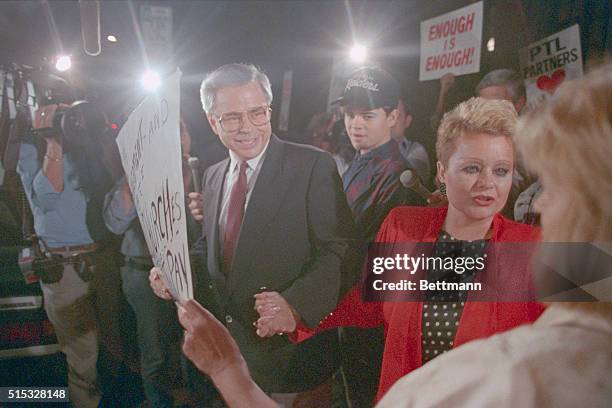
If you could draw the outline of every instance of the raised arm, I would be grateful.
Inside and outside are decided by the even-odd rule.
[[[137,215],[132,196],[126,177],[124,176],[105,197],[103,209],[103,215],[106,226],[115,234],[123,234],[128,228]]]

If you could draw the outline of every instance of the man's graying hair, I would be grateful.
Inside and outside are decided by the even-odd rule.
[[[271,104],[273,97],[270,82],[267,76],[252,64],[235,63],[222,66],[207,75],[201,85],[200,92],[201,102],[204,110],[207,114],[212,112],[215,104],[217,91],[222,88],[241,86],[253,81],[257,82],[261,87],[266,97],[267,104]]]
[[[512,70],[508,69],[497,69],[486,74],[478,84],[475,90],[477,95],[482,89],[494,86],[504,86],[508,91],[514,103],[517,102],[521,97],[525,96],[525,88],[523,80],[519,74]]]

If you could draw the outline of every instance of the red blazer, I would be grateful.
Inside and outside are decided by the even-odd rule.
[[[291,338],[300,342],[320,331],[340,326],[351,326],[365,328],[376,327],[384,323],[385,337],[385,345],[377,400],[381,398],[398,379],[422,365],[421,354],[421,340],[422,302],[362,302],[361,297],[361,287],[357,284],[340,302],[335,309],[314,329],[299,327]],[[536,302],[472,302],[469,294],[461,317],[453,347],[459,346],[469,341],[487,337],[523,324],[535,321],[544,310],[544,306]],[[397,242],[435,242],[441,229],[447,213],[447,208],[407,207],[397,207],[389,213],[377,235],[376,242],[390,243]],[[539,229],[511,221],[498,214],[493,218],[491,242],[523,242],[538,241],[540,236]],[[532,285],[528,268],[519,271],[515,269],[508,272],[514,274],[518,273],[519,277],[514,276],[513,281],[526,285]]]

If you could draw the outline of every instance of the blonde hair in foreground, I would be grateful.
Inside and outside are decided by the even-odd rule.
[[[564,184],[573,194],[572,199],[574,204],[566,216],[558,225],[547,227],[543,232],[543,240],[554,242],[612,242],[612,64],[609,63],[589,73],[584,79],[567,82],[561,85],[552,99],[520,121],[517,129],[516,138],[518,148],[528,166],[541,176],[544,174],[555,183]]]
[[[517,120],[517,115],[513,105],[509,101],[501,100],[489,100],[477,97],[473,97],[461,103],[452,110],[445,114],[438,129],[436,147],[437,160],[446,166],[450,157],[456,148],[459,138],[468,133],[484,133],[493,136],[503,136],[513,141],[513,136]]]

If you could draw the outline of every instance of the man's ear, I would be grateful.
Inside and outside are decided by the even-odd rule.
[[[445,183],[446,182],[445,178],[446,174],[446,170],[443,164],[439,161],[438,160],[436,164],[437,170],[437,177],[436,175],[437,180],[441,183]]]
[[[213,132],[217,135],[219,134],[218,131],[218,122],[215,117],[212,113],[208,113],[210,114],[206,114],[207,119],[210,125]]]
[[[397,123],[398,119],[398,115],[399,113],[397,108],[393,110],[387,115],[387,123],[389,127],[389,128],[393,128]]]

